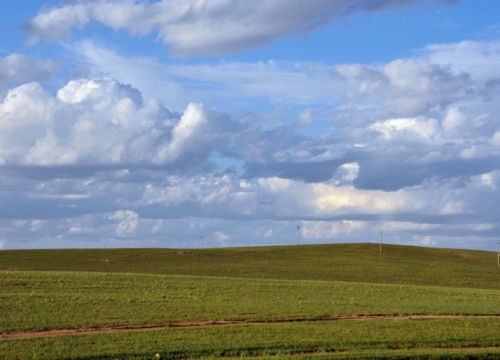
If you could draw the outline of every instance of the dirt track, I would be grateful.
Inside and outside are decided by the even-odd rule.
[[[448,319],[471,318],[500,318],[500,314],[478,315],[458,315],[434,314],[412,315],[378,315],[344,315],[316,318],[304,318],[273,320],[250,320],[246,321],[232,320],[208,321],[189,321],[160,324],[126,325],[88,328],[60,329],[55,329],[32,331],[17,331],[5,333],[0,333],[0,339],[16,339],[57,336],[93,334],[98,333],[106,333],[126,331],[146,331],[170,328],[184,328],[193,327],[251,325],[303,322],[320,321],[359,321],[382,320],[405,320],[414,319],[418,320],[433,319]]]

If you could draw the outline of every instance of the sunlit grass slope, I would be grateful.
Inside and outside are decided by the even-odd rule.
[[[163,359],[242,357],[254,356],[263,359],[337,358],[348,359],[427,359],[500,358],[498,334],[500,307],[500,269],[496,264],[496,253],[488,252],[384,245],[381,254],[377,244],[326,245],[184,250],[158,249],[56,250],[0,251],[0,334],[51,329],[82,329],[125,326],[159,325],[161,329],[146,331],[129,331],[12,339],[0,339],[0,359],[153,359],[158,354]],[[431,314],[432,319],[384,319],[360,321],[344,320],[332,321],[336,315],[392,315]],[[170,324],[210,322],[220,320],[244,321],[239,325],[223,326],[165,327]],[[435,318],[440,315],[456,315],[446,318]]]
[[[182,276],[141,274],[25,271],[0,272],[0,307],[3,311],[0,320],[0,332],[66,328],[97,327],[121,325],[166,324],[184,321],[242,320],[247,321],[319,320],[338,315],[403,314],[495,314],[499,312],[500,291],[489,289],[472,289],[441,287],[430,287],[419,285],[372,284],[349,282],[298,280],[254,279],[219,277]]]
[[[498,346],[498,323],[485,319],[463,319],[457,320],[444,319],[440,320],[359,321],[335,322],[320,321],[282,324],[270,324],[221,327],[173,328],[155,331],[139,332],[134,331],[111,334],[97,334],[0,341],[0,354],[6,355],[2,359],[78,359],[155,360],[158,353],[160,359],[229,359],[269,359],[273,360],[322,359],[396,359],[403,360],[426,359],[480,359],[491,360],[500,358]]]
[[[185,275],[224,276],[247,278],[303,280],[333,280],[393,284],[407,284],[500,289],[499,269],[496,265],[496,253],[483,251],[444,249],[389,245],[384,245],[380,254],[378,244],[336,244],[326,245],[264,247],[178,250],[170,249],[101,249],[0,251],[0,270],[33,270],[113,272]]]

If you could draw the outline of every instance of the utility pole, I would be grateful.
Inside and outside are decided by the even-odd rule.
[[[382,250],[383,234],[383,231],[380,231],[380,238],[379,251],[381,254]]]
[[[497,241],[497,267],[499,267],[500,265],[500,241]]]

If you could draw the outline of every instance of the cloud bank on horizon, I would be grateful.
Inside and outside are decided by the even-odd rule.
[[[287,244],[297,242],[297,224],[301,224],[302,243],[378,241],[381,230],[386,242],[431,246],[494,249],[499,233],[500,187],[500,24],[493,17],[469,16],[471,10],[494,13],[495,2],[393,0],[249,1],[122,1],[104,0],[30,4],[13,10],[11,29],[23,28],[25,32],[20,43],[14,38],[0,45],[0,248],[65,247],[179,247]],[[378,41],[379,60],[358,55]],[[404,44],[395,46],[394,28],[399,29]],[[349,62],[337,56],[353,53]]]

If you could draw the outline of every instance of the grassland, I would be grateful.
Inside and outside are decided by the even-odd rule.
[[[0,343],[0,350],[5,355],[16,356],[20,359],[36,358],[51,359],[125,359],[153,359],[154,354],[159,353],[163,359],[180,359],[202,357],[218,357],[271,356],[292,357],[302,355],[327,355],[339,357],[358,356],[362,351],[368,359],[380,353],[390,356],[405,350],[410,354],[414,351],[421,351],[422,355],[439,354],[438,350],[453,350],[459,355],[470,347],[479,347],[490,359],[500,354],[494,347],[498,345],[498,324],[484,319],[472,319],[448,320],[368,321],[356,321],[334,322],[329,321],[214,327],[177,328],[154,331],[135,331],[99,334],[51,337],[16,340],[5,340]]]
[[[156,353],[162,358],[213,358],[237,356],[279,359],[320,358],[500,358],[500,284],[494,254],[488,252],[385,246],[381,255],[376,246],[368,244],[229,249],[175,250],[149,249],[9,251],[0,251],[0,359],[153,359]],[[53,336],[43,330],[79,329],[80,333],[68,332]],[[355,320],[357,315],[380,315],[376,320]],[[234,321],[223,326],[209,326],[216,321]],[[456,315],[456,317],[421,317],[417,315]],[[416,314],[416,318],[399,317]],[[28,337],[33,330],[41,332]],[[123,331],[124,326],[135,330]]]
[[[7,272],[0,278],[2,311],[3,315],[0,319],[0,332],[44,329],[122,325],[160,324],[184,321],[249,320],[256,321],[271,321],[287,319],[313,320],[335,315],[400,314],[493,314],[497,312],[500,301],[500,291],[485,289],[469,289],[397,285],[295,280],[248,279],[209,277],[155,275],[52,272],[30,272]]]
[[[496,253],[483,251],[426,248],[406,246],[384,245],[383,252],[379,253],[378,244],[335,245],[292,246],[181,250],[169,249],[100,249],[0,251],[0,270],[36,270],[110,272],[180,275],[199,275],[204,276],[299,280],[316,280],[395,284],[434,285],[438,286],[499,289],[498,269],[496,265]]]

